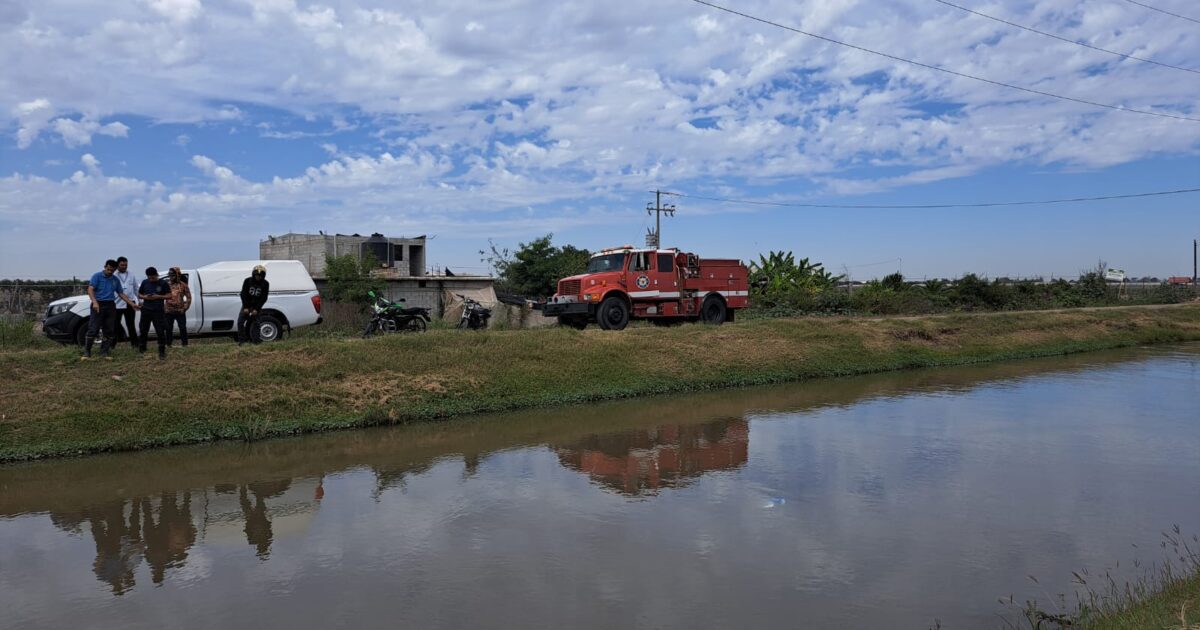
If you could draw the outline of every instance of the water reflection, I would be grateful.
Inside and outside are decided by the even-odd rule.
[[[207,539],[220,539],[240,535],[260,559],[268,560],[277,522],[285,522],[291,530],[303,530],[318,508],[323,494],[322,479],[282,480],[217,485],[200,491],[162,492],[157,495],[107,501],[75,510],[53,509],[48,513],[52,523],[64,531],[81,536],[90,535],[96,549],[93,571],[98,579],[110,586],[113,594],[122,595],[135,586],[137,568],[143,561],[149,567],[152,583],[161,585],[168,570],[184,566],[190,548],[198,542],[198,534],[202,532]]]
[[[655,493],[661,488],[680,486],[708,471],[735,469],[747,462],[749,447],[749,424],[744,418],[718,420],[696,425],[663,425],[654,428],[591,436],[571,445],[555,449],[559,460],[565,467],[583,472],[602,485],[625,495],[636,496]]]
[[[135,569],[143,560],[150,566],[153,583],[162,584],[167,568],[183,565],[189,549],[196,541],[197,529],[192,520],[190,491],[179,494],[165,492],[155,497],[144,497],[127,501],[110,501],[75,512],[50,512],[50,518],[55,525],[71,533],[82,534],[85,528],[89,531],[97,549],[93,569],[97,578],[108,584],[115,595],[121,595],[135,586]]]
[[[588,617],[587,628],[639,625],[740,625],[750,617],[776,625],[814,624],[874,627],[901,613],[920,628],[955,604],[973,607],[958,619],[990,617],[989,603],[1031,573],[1082,568],[1078,558],[1114,557],[1112,537],[1161,526],[1162,498],[1185,506],[1190,495],[1176,488],[1198,469],[1194,459],[1164,449],[1145,436],[1167,436],[1181,450],[1200,442],[1193,419],[1179,410],[1194,403],[1198,348],[1184,362],[1143,369],[1155,352],[1139,350],[1030,362],[898,373],[797,385],[567,408],[390,429],[349,432],[251,444],[226,444],[0,467],[0,608],[12,611],[0,626],[119,626],[152,607],[208,606],[231,615],[210,620],[217,627],[252,627],[263,598],[288,593],[287,606],[268,605],[273,625],[336,626],[363,613],[412,627],[470,625],[470,615],[488,615],[499,627]],[[516,601],[543,601],[540,618]],[[1073,530],[1080,518],[1095,525],[1083,535]],[[668,605],[674,601],[703,602],[686,611]],[[337,590],[344,609],[320,596]],[[1150,523],[1126,522],[1145,512]]]

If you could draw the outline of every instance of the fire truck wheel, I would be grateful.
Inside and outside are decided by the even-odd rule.
[[[701,319],[705,324],[716,325],[722,324],[726,318],[727,310],[725,302],[719,297],[714,295],[706,298],[701,307]]]
[[[559,316],[557,319],[559,325],[561,326],[573,328],[577,330],[583,330],[588,326],[588,321],[586,317],[577,317]]]
[[[601,328],[607,330],[623,330],[627,325],[629,321],[629,308],[626,302],[621,298],[614,296],[605,299],[601,304],[597,312],[597,320]]]

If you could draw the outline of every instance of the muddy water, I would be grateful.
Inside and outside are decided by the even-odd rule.
[[[997,597],[1042,598],[1070,589],[1070,570],[1157,559],[1159,533],[1174,524],[1200,532],[1200,346],[1189,345],[941,370],[929,370],[479,418],[417,427],[359,431],[246,445],[230,444],[0,467],[0,628],[693,627],[928,628],[937,617],[946,628],[999,627]]]

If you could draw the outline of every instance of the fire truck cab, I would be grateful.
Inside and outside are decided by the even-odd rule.
[[[733,320],[736,310],[748,307],[748,269],[737,259],[702,259],[694,254],[674,249],[649,249],[624,246],[600,251],[591,258],[585,273],[560,280],[556,294],[542,306],[544,316],[557,317],[560,324],[583,330],[592,321],[607,330],[621,330],[633,319],[646,319],[663,326],[686,321],[699,321],[716,325]]]

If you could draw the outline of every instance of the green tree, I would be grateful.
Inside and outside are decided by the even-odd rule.
[[[480,251],[483,261],[491,267],[497,279],[496,287],[498,291],[513,293],[530,297],[546,297],[554,294],[561,278],[585,272],[591,253],[587,250],[568,245],[557,247],[552,244],[553,234],[548,234],[527,243],[520,243],[516,251],[512,252],[489,241],[490,250]]]
[[[378,261],[372,253],[368,252],[360,261],[354,254],[347,254],[335,257],[327,255],[325,273],[327,284],[325,294],[330,300],[345,303],[366,304],[370,302],[369,291],[382,292],[385,287],[383,280],[371,276],[371,271],[379,267]]]
[[[772,251],[749,264],[749,282],[754,293],[753,300],[759,305],[766,308],[785,307],[800,310],[812,310],[818,295],[832,289],[842,277],[826,271],[821,263],[813,263],[807,258],[796,260],[792,252]]]

